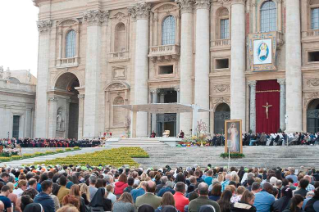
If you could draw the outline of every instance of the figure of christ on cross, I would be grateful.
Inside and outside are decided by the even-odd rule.
[[[266,104],[266,105],[261,106],[265,108],[266,115],[266,119],[268,119],[269,115],[268,117],[269,112],[269,108],[273,106],[271,105],[269,105],[267,101]]]

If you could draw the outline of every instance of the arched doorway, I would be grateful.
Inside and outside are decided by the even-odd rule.
[[[225,103],[220,103],[216,108],[214,115],[214,133],[217,134],[224,134],[224,126],[225,120],[229,120],[230,118],[230,107]]]
[[[73,138],[78,139],[79,113],[79,101],[78,97],[79,91],[75,88],[80,87],[79,79],[72,73],[63,73],[57,80],[55,86],[54,93],[54,97],[56,100],[56,107],[52,109],[55,110],[53,113],[54,115],[56,112],[56,123],[55,131],[56,131],[55,136],[57,138]]]
[[[309,104],[307,110],[307,132],[314,133],[319,132],[319,99],[313,99]]]

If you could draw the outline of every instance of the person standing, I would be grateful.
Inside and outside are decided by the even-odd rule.
[[[38,203],[41,204],[45,212],[55,212],[55,206],[54,201],[51,197],[50,195],[52,191],[52,182],[48,180],[46,180],[41,183],[41,189],[43,191],[39,193],[34,199],[34,203]]]
[[[9,193],[10,195],[10,190],[9,186],[6,186],[6,185],[1,188],[0,199],[0,201],[3,202],[4,206],[4,212],[11,212],[13,211],[12,208],[11,200],[8,197]]]
[[[176,209],[180,212],[184,212],[184,210],[185,206],[189,204],[189,199],[184,196],[185,192],[185,184],[182,182],[178,182],[175,186],[175,191],[176,191],[174,195],[175,205]]]

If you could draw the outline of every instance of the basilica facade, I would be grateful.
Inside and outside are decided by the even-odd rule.
[[[114,105],[161,103],[197,104],[200,108],[211,110],[198,115],[210,133],[224,133],[224,121],[228,119],[241,119],[243,124],[243,132],[271,133],[280,130],[290,132],[317,132],[319,128],[319,0],[144,0],[140,1],[128,0],[33,0],[40,12],[38,21],[39,39],[38,75],[35,126],[35,137],[92,138],[110,132],[115,136],[127,135],[130,130],[131,120],[130,112]],[[151,114],[140,111],[137,115],[137,137],[149,136],[152,131],[160,135],[166,130],[170,130],[172,136],[176,136],[181,129],[188,135],[192,127],[192,115],[187,113]]]

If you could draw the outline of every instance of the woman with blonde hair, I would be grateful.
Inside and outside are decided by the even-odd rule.
[[[74,184],[74,185],[71,186],[69,193],[72,197],[73,196],[78,199],[79,203],[80,203],[79,210],[81,212],[85,212],[85,200],[81,197],[80,193],[80,189],[79,185]]]
[[[133,199],[130,193],[126,192],[124,192],[120,197],[117,202],[114,203],[113,208],[113,212],[124,212],[122,211],[129,212],[134,212],[135,210],[134,206]]]
[[[81,196],[84,200],[86,205],[89,205],[90,195],[89,189],[87,185],[84,183],[80,185],[80,194]]]
[[[238,184],[239,184],[240,179],[237,173],[238,172],[232,171],[231,174],[231,181],[237,182],[235,183]]]
[[[17,195],[18,199],[19,198],[21,197],[23,192],[27,189],[27,181],[25,180],[20,180],[18,184],[18,188],[14,190],[13,189],[13,193]]]

